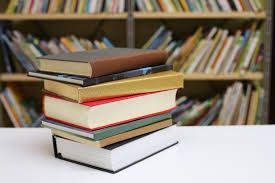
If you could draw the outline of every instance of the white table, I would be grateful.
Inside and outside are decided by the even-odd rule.
[[[46,129],[0,129],[0,183],[42,183],[68,183],[72,182],[77,183],[87,182],[114,183],[114,182],[123,183],[159,182],[171,183],[275,183],[275,126],[249,126],[243,127],[238,126],[230,127],[178,127],[176,136],[181,140],[179,144],[152,157],[139,163],[116,174],[110,174],[57,159],[54,159],[50,131]]]

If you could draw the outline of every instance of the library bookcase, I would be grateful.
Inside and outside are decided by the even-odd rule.
[[[224,27],[231,30],[254,21],[263,21],[265,33],[264,48],[264,68],[263,72],[249,73],[235,73],[219,75],[199,73],[201,74],[185,74],[185,85],[182,94],[194,96],[205,96],[210,95],[217,90],[224,90],[225,86],[235,81],[250,82],[259,82],[263,87],[265,92],[264,103],[264,112],[261,119],[267,123],[269,119],[269,109],[271,61],[271,28],[272,0],[260,0],[264,4],[265,10],[259,13],[247,12],[224,12],[194,13],[190,12],[180,13],[166,13],[162,12],[154,13],[136,12],[134,0],[130,0],[125,4],[127,5],[125,13],[115,14],[102,13],[96,14],[5,14],[5,8],[7,8],[9,1],[0,1],[0,35],[5,27],[10,27],[21,30],[26,33],[30,32],[41,37],[47,37],[73,34],[87,38],[94,38],[102,34],[108,35],[115,45],[121,47],[141,47],[157,28],[162,24],[168,27],[172,30],[176,37],[185,37],[193,32],[199,26],[207,27],[216,26]],[[0,89],[2,90],[7,83],[14,83],[24,87],[24,91],[29,95],[37,95],[37,100],[41,100],[42,80],[28,77],[23,73],[6,73],[2,67],[0,75]],[[7,118],[4,110],[1,105],[0,122],[0,126],[7,126],[4,122]],[[1,66],[4,62],[1,58]]]

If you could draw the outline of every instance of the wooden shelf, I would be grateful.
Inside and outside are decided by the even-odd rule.
[[[252,80],[254,81],[263,79],[263,73],[259,72],[255,73],[243,73],[245,74],[235,73],[223,75],[209,74],[200,73],[188,74],[184,74],[184,80],[189,81],[197,81],[195,80],[204,81],[209,81],[214,80],[212,81],[227,80]],[[31,77],[29,77],[25,74],[13,74],[5,73],[0,75],[0,81],[5,82],[41,82],[42,80],[43,79],[38,79]]]
[[[112,19],[127,19],[127,13],[114,14],[108,13],[100,13],[98,14],[0,14],[0,20],[18,21],[21,20],[93,20]]]
[[[40,82],[43,80],[35,78],[31,77],[28,77],[26,74],[22,73],[14,74],[4,73],[6,74],[1,74],[0,77],[0,81],[5,82]]]
[[[265,19],[266,17],[266,13],[264,12],[257,13],[251,12],[228,12],[230,13],[224,12],[220,12],[200,13],[174,13],[167,13],[159,12],[153,13],[136,12],[135,11],[134,16],[136,19]]]
[[[242,74],[240,73],[222,74],[217,75],[215,74],[207,74],[201,73],[185,74],[184,76],[184,80],[189,81],[196,80],[207,81],[211,80],[215,81],[222,80],[251,80],[255,81],[258,80],[262,80],[263,78],[263,73],[259,72],[255,72],[257,73],[246,73]]]
[[[225,12],[195,13],[189,12],[191,13],[170,13],[158,12],[152,13],[138,12],[134,12],[134,18],[139,19],[266,19],[266,13],[264,12],[257,13],[249,12],[231,12],[229,13]],[[5,14],[1,13],[0,16],[0,20],[18,21],[21,20],[78,20],[92,20],[113,19],[127,19],[127,13],[114,14],[110,13],[88,14]]]

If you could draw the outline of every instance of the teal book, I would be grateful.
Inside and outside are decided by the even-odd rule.
[[[47,119],[46,118],[42,119],[42,126],[47,128],[52,128],[60,130],[91,139],[92,140],[96,141],[100,140],[129,131],[146,126],[151,124],[171,118],[171,113],[166,113],[158,115],[147,118],[137,120],[119,125],[101,129],[93,131],[89,131],[81,129],[67,125],[51,120]]]

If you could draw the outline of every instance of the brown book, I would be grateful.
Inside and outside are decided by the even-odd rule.
[[[76,85],[66,84],[59,82],[45,80],[44,87],[46,91],[62,97],[70,99],[79,103],[96,100],[116,97],[128,95],[166,90],[179,88],[183,88],[183,74],[171,71],[165,71],[167,72],[162,72],[148,75],[144,76],[136,77],[114,81],[86,87],[81,87]]]
[[[53,128],[49,128],[51,129],[53,134],[58,136],[66,138],[77,142],[95,147],[103,147],[112,144],[141,135],[155,131],[159,130],[161,129],[172,125],[172,120],[170,119],[162,121],[156,123],[139,128],[123,133],[106,138],[101,140],[95,141],[92,140],[88,138],[79,136],[71,133],[60,130]]]
[[[104,49],[94,50],[79,52],[69,53],[65,53],[57,55],[49,55],[38,58],[38,65],[39,70],[44,71],[69,74],[90,77],[97,77],[110,74],[131,70],[140,68],[145,67],[159,65],[164,64],[168,56],[167,52],[159,50],[133,49],[129,48],[108,48]]]

